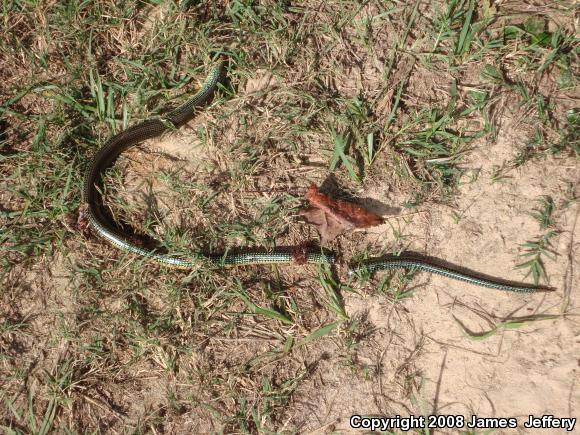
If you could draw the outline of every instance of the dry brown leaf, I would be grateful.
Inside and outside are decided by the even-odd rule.
[[[321,244],[324,245],[328,242],[333,240],[337,237],[353,227],[345,225],[344,222],[339,221],[323,210],[314,207],[310,207],[300,213],[306,222],[315,226],[316,226],[321,238]]]
[[[300,213],[304,218],[306,222],[316,226],[321,236],[321,243],[325,244],[347,231],[356,228],[365,228],[383,223],[383,219],[379,216],[354,203],[342,200],[336,200],[318,191],[317,185],[312,184],[305,195],[312,206]]]

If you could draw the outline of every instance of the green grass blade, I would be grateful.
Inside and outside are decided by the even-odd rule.
[[[296,348],[310,343],[328,334],[336,328],[342,322],[333,322],[322,327],[314,331],[296,343]]]

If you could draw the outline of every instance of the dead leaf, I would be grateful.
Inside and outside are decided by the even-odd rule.
[[[321,236],[321,244],[334,240],[334,239],[345,232],[357,228],[365,228],[383,223],[383,219],[379,216],[352,202],[341,200],[336,200],[318,191],[317,185],[312,184],[305,196],[309,201],[312,206],[300,213],[306,222],[316,226]]]
[[[315,226],[316,226],[321,237],[321,244],[324,245],[345,232],[353,228],[352,226],[347,226],[342,222],[334,218],[328,213],[318,208],[311,207],[299,213],[306,222]]]
[[[360,206],[351,202],[343,200],[336,200],[320,192],[316,185],[312,184],[307,192],[305,196],[310,202],[312,206],[319,208],[330,214],[336,219],[356,228],[364,228],[377,225],[383,223],[383,219],[375,213],[371,212]]]

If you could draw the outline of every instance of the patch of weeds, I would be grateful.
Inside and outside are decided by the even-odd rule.
[[[370,167],[374,160],[375,156],[375,141],[376,129],[373,112],[368,102],[358,96],[347,101],[346,105],[345,120],[345,124],[349,125],[351,133],[354,137],[355,146],[363,159],[365,167]]]
[[[479,60],[487,53],[501,46],[501,40],[491,36],[491,32],[487,31],[488,26],[496,20],[496,8],[485,1],[481,3],[471,0],[454,0],[446,3],[446,9],[434,17],[432,33],[434,42],[429,56],[444,61],[451,66]]]
[[[506,78],[499,68],[488,64],[482,69],[481,76],[486,80],[510,90],[519,96],[518,109],[530,111],[531,115],[526,116],[526,122],[533,126],[533,134],[518,151],[508,166],[519,167],[532,159],[548,153],[552,155],[563,155],[573,152],[576,156],[580,155],[580,145],[578,129],[579,123],[578,111],[574,109],[569,110],[563,123],[555,118],[553,114],[553,105],[548,98],[535,90],[531,90],[523,81],[512,82]]]
[[[331,172],[335,171],[339,163],[345,167],[349,175],[354,182],[358,184],[360,183],[360,179],[355,168],[356,162],[347,154],[353,142],[351,134],[349,131],[341,132],[340,133],[333,129],[331,129],[331,139],[334,145],[334,146],[330,160],[329,168]]]
[[[524,146],[519,149],[514,157],[511,165],[516,168],[522,166],[533,158],[541,155],[542,151],[546,150],[545,149],[545,144],[543,131],[539,128],[535,128],[533,137],[526,142]]]
[[[485,97],[478,94],[473,108],[457,111],[456,107],[457,91],[454,82],[451,90],[452,100],[444,111],[436,108],[422,110],[415,114],[409,123],[423,128],[407,133],[403,139],[394,146],[401,154],[405,155],[415,178],[428,187],[427,192],[432,191],[444,198],[452,196],[463,173],[459,166],[464,153],[469,150],[469,145],[472,141],[489,133],[487,129],[472,132],[461,126],[461,120],[480,107],[485,106]],[[415,203],[419,202],[422,198],[416,198]]]
[[[522,81],[514,81],[509,79],[499,67],[491,64],[486,64],[482,69],[480,75],[482,79],[495,85],[500,86],[513,92],[520,97],[519,105],[521,106],[530,101],[530,95],[526,84]]]
[[[520,25],[506,25],[503,30],[505,43],[514,42],[515,49],[525,54],[517,58],[521,65],[542,73],[554,64],[558,69],[560,76],[560,82],[566,87],[570,86],[573,79],[570,75],[570,63],[578,54],[574,51],[575,37],[566,35],[559,29],[552,32],[548,30],[548,21],[545,17],[533,16]]]
[[[559,130],[559,141],[551,146],[551,150],[554,154],[558,154],[568,149],[574,152],[576,158],[580,158],[580,108],[573,109],[570,109],[566,114],[566,122],[565,127]]]
[[[296,389],[301,383],[310,373],[308,369],[302,369],[293,374],[294,375],[282,381],[276,380],[272,377],[266,376],[261,376],[261,382],[256,386],[260,388],[255,396],[242,396],[237,398],[238,411],[235,416],[229,418],[228,426],[232,429],[237,428],[241,429],[244,433],[271,433],[271,428],[276,427],[277,415],[284,407],[292,397]]]
[[[390,296],[394,302],[399,302],[406,298],[411,297],[414,293],[414,289],[409,287],[413,280],[416,274],[416,272],[412,270],[402,270],[398,271],[390,271],[382,274],[377,283],[373,287],[378,294]],[[364,283],[366,274],[366,280],[369,280],[368,272],[361,271],[361,279]]]
[[[7,425],[3,422],[0,426],[6,433],[13,434],[18,434],[23,433],[23,429],[32,433],[45,435],[51,431],[59,404],[55,398],[49,400],[43,415],[39,415],[40,421],[37,420],[33,405],[34,401],[32,393],[28,393],[28,405],[27,409],[23,411],[18,409],[17,405],[15,405],[15,401],[3,396],[2,398],[7,409],[10,413],[5,421]],[[18,427],[18,431],[13,429]]]
[[[339,284],[333,274],[331,268],[327,265],[321,265],[319,268],[318,280],[322,287],[325,293],[324,301],[326,306],[338,316],[342,320],[348,320],[349,317],[345,310],[342,294],[343,291],[349,289],[345,285]]]
[[[538,208],[531,212],[530,215],[538,221],[541,231],[553,225],[552,215],[554,208],[554,202],[550,196],[543,196],[536,200],[538,204]]]
[[[548,153],[554,155],[563,155],[570,152],[579,155],[578,132],[577,120],[574,116],[575,108],[568,112],[565,119],[556,119],[554,113],[556,102],[541,93],[536,82],[525,76],[520,71],[533,71],[537,74],[544,73],[554,68],[558,71],[562,90],[575,87],[573,65],[578,59],[577,39],[572,36],[564,34],[561,30],[549,31],[547,18],[540,16],[532,16],[521,24],[508,24],[503,29],[503,44],[513,52],[513,59],[519,70],[509,73],[515,77],[510,79],[505,71],[511,65],[499,62],[497,66],[487,63],[481,70],[481,78],[518,96],[517,102],[514,107],[526,113],[525,122],[532,126],[533,134],[517,152],[510,165],[514,167],[521,166],[530,160]],[[569,76],[570,80],[562,79]]]
[[[526,277],[532,275],[535,284],[538,285],[541,279],[547,282],[549,281],[545,272],[544,261],[543,257],[546,257],[554,261],[556,253],[552,250],[551,239],[558,234],[556,231],[549,231],[549,232],[541,236],[534,240],[529,241],[523,244],[524,252],[522,256],[530,258],[526,261],[515,266],[516,269],[529,269],[525,276]]]
[[[358,359],[358,352],[360,347],[364,341],[369,339],[376,332],[376,327],[367,319],[365,315],[358,315],[358,316],[351,318],[344,326],[342,337],[343,342],[346,349],[346,353],[344,361],[344,365],[350,368],[355,372],[361,374],[364,379],[368,379],[371,375],[371,369],[366,365],[361,363]]]

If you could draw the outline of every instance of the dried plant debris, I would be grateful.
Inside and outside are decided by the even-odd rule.
[[[321,236],[321,243],[325,244],[333,240],[345,232],[358,228],[365,228],[381,224],[383,223],[383,219],[378,215],[358,205],[348,201],[335,199],[319,191],[318,187],[314,184],[312,184],[305,195],[311,206],[300,213],[306,222],[316,226]]]

